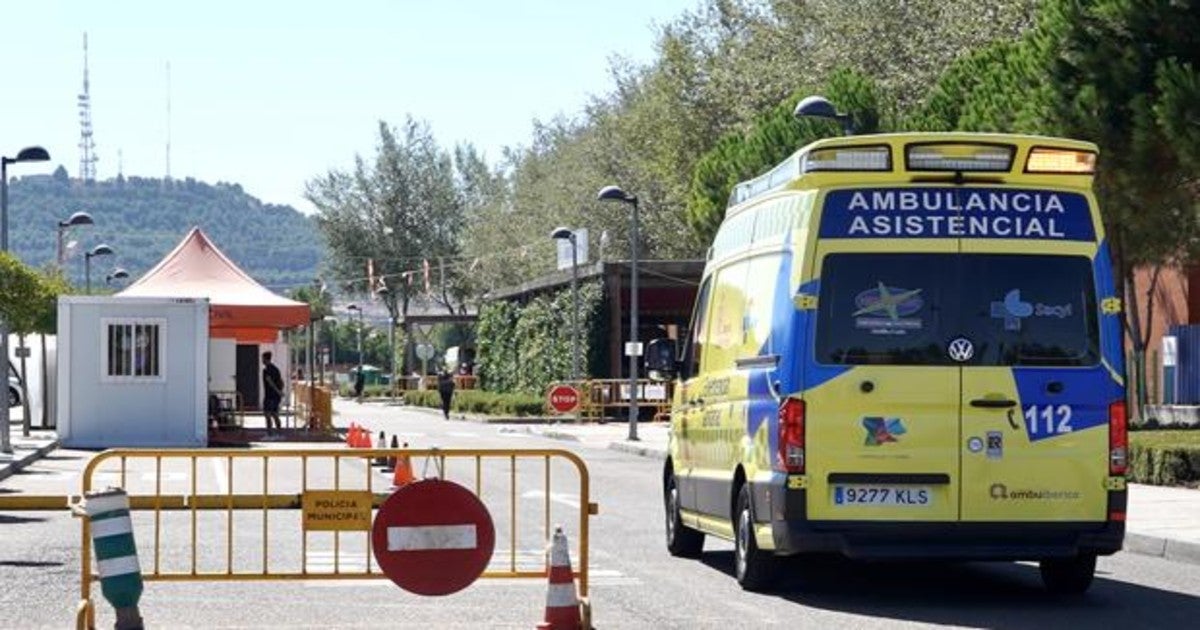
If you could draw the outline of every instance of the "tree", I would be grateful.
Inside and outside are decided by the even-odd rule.
[[[399,130],[379,122],[379,143],[370,166],[360,155],[352,172],[333,171],[306,184],[306,197],[318,208],[317,223],[330,248],[332,269],[345,287],[366,296],[379,296],[385,304],[393,323],[407,315],[412,303],[424,290],[423,267],[428,261],[456,257],[463,220],[463,206],[450,156],[436,142],[427,124],[408,118]]]
[[[792,114],[795,106],[809,91],[800,91],[762,116],[747,134],[734,133],[723,137],[714,148],[699,160],[693,173],[692,188],[687,213],[689,227],[705,242],[710,242],[721,222],[730,194],[737,183],[761,174],[810,142],[839,132],[831,122],[810,119],[796,120]],[[858,133],[878,132],[880,124],[880,109],[877,88],[869,78],[853,71],[841,71],[831,79],[824,94],[838,107],[853,116]]]
[[[1102,149],[1095,187],[1106,211],[1106,224],[1116,268],[1123,280],[1127,330],[1132,340],[1139,407],[1147,402],[1144,384],[1145,351],[1150,331],[1143,331],[1138,297],[1133,290],[1135,269],[1144,266],[1187,265],[1200,253],[1200,218],[1197,214],[1196,122],[1200,119],[1200,103],[1196,102],[1200,51],[1194,35],[1200,27],[1200,5],[1166,0],[1056,0],[1046,3],[1041,26],[1031,41],[1046,64],[1054,107],[1047,112],[1061,134],[1094,140]],[[1153,300],[1147,300],[1146,318],[1152,317]]]
[[[1134,354],[1133,377],[1139,404],[1145,404],[1145,351],[1150,332],[1141,322],[1153,318],[1153,295],[1162,265],[1188,265],[1200,251],[1200,220],[1196,208],[1200,164],[1197,160],[1200,79],[1195,70],[1200,58],[1193,36],[1200,24],[1200,7],[1166,0],[1050,0],[1043,5],[1038,27],[1019,41],[995,46],[957,62],[950,68],[912,119],[917,128],[1042,133],[1095,141],[1101,150],[1094,183],[1119,284],[1116,290],[1125,303],[1124,322]],[[1151,281],[1143,309],[1141,296],[1133,291],[1136,270],[1148,267]]]
[[[67,285],[57,274],[40,274],[22,263],[9,252],[0,252],[0,318],[6,322],[10,331],[17,334],[23,347],[27,334],[42,334],[42,365],[44,370],[47,364],[46,360],[45,335],[55,333],[57,328],[57,302],[59,295],[69,292]],[[29,436],[30,424],[29,396],[24,396],[24,435]],[[27,382],[25,357],[21,357],[20,374],[22,382]],[[41,380],[43,384],[43,396],[47,393],[46,386],[48,380],[44,371]],[[43,425],[47,407],[43,406]]]

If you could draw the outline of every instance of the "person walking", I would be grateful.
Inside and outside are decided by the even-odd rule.
[[[282,431],[281,421],[279,415],[279,410],[283,395],[284,385],[280,370],[272,362],[272,352],[268,351],[262,353],[263,368],[262,373],[263,391],[263,410],[268,436],[274,435],[276,430]]]
[[[438,390],[441,398],[443,415],[447,421],[450,417],[450,409],[455,386],[454,377],[447,368],[443,367],[438,374]]]

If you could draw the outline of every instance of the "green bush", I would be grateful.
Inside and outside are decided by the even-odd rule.
[[[527,395],[494,393],[481,390],[455,390],[451,406],[454,411],[500,416],[524,416],[539,415],[543,414],[544,402],[542,398]],[[441,401],[439,393],[435,390],[407,391],[404,396],[405,401],[411,405],[440,409]]]
[[[1130,433],[1130,452],[1129,481],[1157,485],[1185,485],[1200,482],[1200,431],[1171,430],[1173,431],[1136,431]]]

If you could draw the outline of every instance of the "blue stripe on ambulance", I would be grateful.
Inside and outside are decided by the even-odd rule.
[[[1115,377],[1124,380],[1124,361],[1123,334],[1118,310],[1101,309],[1100,328],[1102,358]],[[1098,279],[1097,296],[1101,303],[1107,298],[1115,297],[1116,293],[1112,275],[1110,247],[1106,239],[1101,242],[1093,262],[1093,276]],[[1113,399],[1124,395],[1121,393],[1113,394]]]
[[[1119,396],[1119,389],[1103,367],[1085,368],[1031,368],[1015,367],[1013,371],[1021,408],[1014,411],[1030,442],[1037,442],[1101,426],[1108,426],[1108,403]],[[1046,392],[1046,383],[1049,379],[1062,384],[1063,391],[1077,393],[1086,392],[1082,399],[1088,400],[1089,404],[1079,405],[1080,395],[1070,397],[1074,404],[1063,405],[1063,396]]]
[[[756,354],[760,357],[775,355],[779,357],[777,366],[773,368],[755,368],[750,371],[748,386],[749,401],[747,434],[752,440],[764,423],[770,424],[777,415],[779,402],[777,395],[786,395],[795,380],[792,376],[798,367],[798,353],[793,349],[803,347],[795,337],[804,331],[789,327],[794,309],[789,288],[792,274],[793,256],[790,246],[785,246],[781,256],[774,289],[774,299],[772,303],[772,329]],[[776,431],[768,431],[769,452],[773,453],[778,449]],[[773,391],[772,381],[779,381],[780,392]],[[786,235],[784,243],[790,242],[790,235]],[[806,316],[807,312],[796,311]]]

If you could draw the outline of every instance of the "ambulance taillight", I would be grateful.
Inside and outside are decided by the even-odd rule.
[[[1109,459],[1110,475],[1126,475],[1128,460],[1128,434],[1127,429],[1126,406],[1125,401],[1118,401],[1110,404],[1109,409],[1109,440],[1110,444]]]
[[[799,399],[787,398],[780,407],[779,412],[778,467],[787,473],[805,473],[805,402]]]

